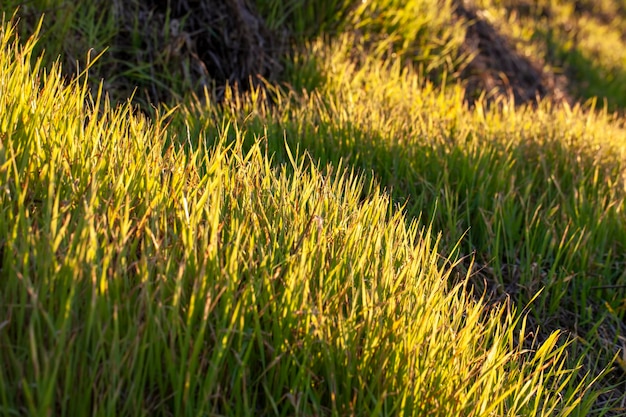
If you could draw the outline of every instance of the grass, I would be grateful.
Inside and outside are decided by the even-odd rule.
[[[533,2],[522,2],[514,0],[482,0],[477,2],[499,29],[516,39],[518,47],[529,55],[541,58],[547,67],[567,76],[570,91],[577,99],[584,101],[600,97],[611,111],[621,110],[626,106],[624,91],[626,80],[624,69],[626,57],[623,52],[624,15],[626,11],[623,0],[607,0],[595,1],[541,0]],[[520,7],[520,2],[527,7]]]
[[[550,103],[521,107],[505,100],[492,107],[480,102],[468,109],[456,74],[466,58],[456,55],[459,39],[445,26],[452,22],[429,2],[379,2],[335,9],[344,17],[331,37],[309,35],[304,47],[287,65],[288,86],[255,89],[244,95],[228,89],[222,104],[192,98],[173,108],[162,104],[146,116],[131,104],[113,105],[105,96],[108,81],[96,88],[91,69],[70,81],[39,52],[61,23],[54,18],[41,36],[36,26],[27,26],[34,36],[19,41],[12,23],[3,23],[0,47],[0,122],[0,182],[3,186],[0,215],[0,411],[6,415],[499,415],[621,415],[624,401],[624,243],[624,119],[599,107]],[[513,18],[506,1],[482,4],[494,18],[514,21],[511,28],[530,50],[542,54],[541,19]],[[568,2],[552,2],[553,18],[567,18]],[[90,27],[87,19],[78,16],[62,27]],[[307,13],[299,14],[291,20],[295,28],[306,27]],[[417,9],[430,18],[414,26],[410,18]],[[278,28],[283,12],[268,2],[266,10],[276,13]],[[612,107],[620,107],[617,94],[604,96]],[[108,66],[106,53],[94,65]]]

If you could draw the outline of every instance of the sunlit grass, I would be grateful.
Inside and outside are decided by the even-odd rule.
[[[587,348],[587,366],[597,374],[624,348],[620,342],[625,282],[623,270],[626,236],[624,232],[624,156],[626,136],[622,119],[601,110],[543,102],[536,107],[516,107],[507,101],[488,109],[480,103],[471,111],[464,103],[461,87],[439,88],[395,59],[382,60],[367,54],[367,47],[348,35],[330,44],[316,43],[297,62],[308,71],[301,73],[300,85],[315,85],[315,90],[291,95],[268,108],[258,104],[261,99],[235,100],[231,108],[222,110],[193,105],[185,120],[193,132],[209,129],[216,118],[236,119],[249,129],[247,145],[254,143],[255,132],[262,132],[268,138],[265,144],[276,162],[288,160],[284,144],[306,150],[316,162],[351,165],[386,189],[397,204],[401,204],[409,217],[420,218],[442,234],[443,253],[476,260],[472,266],[466,264],[476,289],[497,300],[512,296],[520,309],[529,302],[534,324],[543,329],[565,329],[577,335],[579,344],[570,351],[574,357]]]
[[[369,84],[370,77],[338,68],[343,77],[330,76],[327,89],[362,82],[366,87],[338,93],[336,103],[322,90],[298,107],[287,97],[282,112],[260,108],[242,120],[227,111],[213,111],[213,120],[183,121],[191,112],[162,114],[151,121],[135,113],[130,105],[111,108],[105,98],[89,94],[84,76],[64,85],[58,66],[45,70],[30,62],[35,37],[19,47],[6,23],[0,40],[0,172],[2,191],[0,218],[1,278],[0,366],[0,408],[5,415],[442,415],[585,415],[600,392],[571,364],[566,337],[556,330],[540,341],[533,338],[523,314],[508,303],[485,303],[468,289],[469,280],[455,270],[456,258],[438,254],[463,235],[465,225],[446,230],[433,207],[438,200],[445,220],[454,221],[456,206],[444,205],[446,196],[455,199],[452,188],[473,178],[473,165],[463,166],[462,152],[501,168],[496,145],[487,147],[485,155],[468,136],[444,136],[451,121],[478,118],[472,125],[506,129],[496,123],[501,114],[461,116],[461,107],[447,107],[455,98],[416,84],[405,98]],[[430,169],[416,163],[427,156],[426,146],[460,171]],[[486,174],[476,192],[495,189],[508,181]],[[381,68],[378,72],[407,87],[408,73]],[[431,229],[419,223],[416,203],[421,201]],[[401,191],[412,193],[404,211],[395,203]],[[419,106],[433,111],[432,120],[419,120]],[[416,127],[403,127],[411,114]],[[373,170],[372,182],[359,172]],[[603,179],[591,180],[593,190]],[[376,184],[390,186],[388,194]],[[399,183],[388,183],[395,174]]]

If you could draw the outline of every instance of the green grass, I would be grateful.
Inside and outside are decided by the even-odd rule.
[[[610,110],[620,110],[626,108],[626,74],[624,70],[626,59],[623,34],[625,30],[626,4],[620,0],[584,0],[578,1],[558,0],[521,1],[517,0],[482,0],[475,2],[482,8],[498,28],[515,39],[518,48],[529,55],[542,60],[546,67],[567,76],[570,93],[582,101],[597,98],[603,99]]]
[[[109,71],[106,53],[86,72],[70,80],[39,51],[71,47],[60,40],[58,27],[93,29],[85,15],[49,20],[41,35],[31,21],[22,23],[34,36],[17,40],[12,24],[3,23],[0,44],[0,152],[0,410],[3,415],[439,415],[444,416],[535,415],[622,415],[624,393],[625,245],[625,130],[623,118],[600,108],[540,102],[536,107],[517,107],[506,101],[490,107],[480,101],[469,110],[455,72],[468,57],[457,56],[459,38],[449,26],[451,3],[377,1],[351,7],[338,2],[330,37],[307,33],[302,48],[286,65],[286,84],[240,94],[228,89],[222,106],[208,98],[183,100],[177,108],[157,106],[149,119],[129,103],[113,106],[104,94],[114,83],[98,85],[91,71]],[[540,19],[512,17],[504,1],[481,4],[496,19],[512,19],[511,30],[533,54],[545,53]],[[310,27],[306,8],[281,9],[269,1],[262,13],[273,13],[277,28],[287,13],[294,30]],[[606,88],[609,104],[618,107],[619,76]],[[553,18],[567,18],[568,2],[553,2]],[[595,94],[574,78],[583,96]],[[581,55],[592,39],[581,35]],[[94,10],[80,2],[75,10]]]

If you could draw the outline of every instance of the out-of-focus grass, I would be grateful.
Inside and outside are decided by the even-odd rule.
[[[569,90],[574,97],[583,101],[599,97],[604,100],[611,110],[620,110],[626,108],[626,73],[624,69],[626,62],[626,37],[626,9],[622,0],[550,0],[528,1],[506,0],[477,0],[476,5],[483,11],[483,15],[514,40],[518,48],[536,59],[540,59],[547,67],[567,77]]]

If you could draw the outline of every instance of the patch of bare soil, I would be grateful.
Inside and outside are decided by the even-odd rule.
[[[455,10],[456,17],[462,19],[468,23],[465,41],[461,49],[461,53],[474,56],[460,74],[466,86],[466,99],[471,105],[483,94],[490,103],[512,97],[517,105],[529,103],[536,103],[537,99],[550,98],[556,101],[563,101],[572,102],[566,91],[567,79],[544,69],[543,63],[519,53],[511,42],[498,32],[496,28],[481,16],[479,12],[459,1]]]
[[[280,59],[287,49],[287,35],[270,31],[249,0],[135,0],[128,2],[119,2],[116,12],[121,27],[115,41],[116,47],[113,51],[121,68],[125,65],[130,69],[148,62],[156,78],[166,73],[173,79],[181,80],[196,93],[201,93],[204,87],[208,87],[218,101],[222,99],[226,85],[236,86],[242,91],[265,80],[272,82],[278,79],[282,71]],[[146,90],[151,102],[167,101],[171,92],[152,81]],[[142,36],[139,49],[136,40],[138,32]]]

